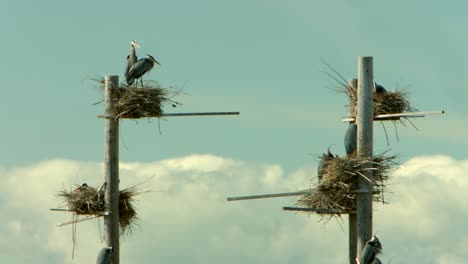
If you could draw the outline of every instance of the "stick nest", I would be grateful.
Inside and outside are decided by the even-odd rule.
[[[416,108],[412,107],[409,99],[408,92],[404,90],[395,90],[394,92],[390,91],[383,93],[374,93],[373,100],[374,116],[384,114],[396,114],[406,112],[414,112],[418,110]],[[347,86],[340,91],[348,94],[350,115],[354,117],[356,116],[357,100],[357,90],[351,87]],[[401,117],[393,117],[388,120],[399,120]]]
[[[365,172],[372,171],[373,175],[373,191],[379,191],[373,194],[373,200],[379,202],[385,203],[384,196],[384,192],[386,192],[386,187],[385,183],[389,179],[389,175],[393,166],[397,164],[395,161],[396,155],[392,156],[384,156],[385,152],[375,156],[371,159],[367,159],[359,157],[335,157],[330,159],[325,167],[322,180],[318,184],[317,192],[313,194],[308,194],[303,196],[297,201],[296,205],[301,207],[310,208],[316,208],[336,210],[345,213],[356,209],[356,201],[357,193],[350,193],[358,188],[358,176],[370,180],[365,176]],[[336,214],[326,213],[319,213],[323,219],[325,218],[329,219],[334,216],[340,216],[341,213]]]
[[[105,211],[104,202],[104,188],[98,189],[88,186],[81,186],[76,189],[71,191],[63,190],[56,195],[61,198],[68,210],[72,211],[77,215],[96,215],[97,213],[101,213]],[[134,204],[134,197],[142,193],[142,192],[138,190],[136,185],[119,191],[119,222],[121,234],[129,233],[135,225],[138,219],[136,210]]]
[[[114,112],[113,116],[117,118],[127,118],[136,119],[140,118],[161,117],[163,114],[163,104],[168,103],[173,107],[182,104],[171,99],[181,93],[173,88],[162,88],[156,81],[144,81],[142,86],[139,82],[129,86],[123,83],[119,85],[118,89],[112,89],[112,96]],[[104,89],[104,78],[101,77],[91,78],[98,83],[101,89]]]

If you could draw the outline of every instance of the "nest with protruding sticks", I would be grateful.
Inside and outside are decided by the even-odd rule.
[[[105,211],[104,202],[104,188],[97,189],[89,186],[81,186],[71,191],[63,190],[57,195],[62,198],[68,210],[72,211],[78,215],[101,215]],[[142,192],[138,190],[136,185],[119,191],[119,222],[121,234],[124,234],[130,232],[138,219],[135,207],[133,203],[134,197],[142,193]]]
[[[161,117],[163,114],[163,104],[167,103],[174,107],[182,104],[171,99],[181,93],[171,88],[162,88],[156,81],[146,81],[140,86],[140,81],[131,86],[122,83],[118,89],[113,89],[112,92],[113,107],[114,111],[113,116],[117,118],[129,118],[133,119],[155,117]],[[98,77],[92,79],[97,82],[98,82],[101,88],[104,89],[104,78]]]
[[[381,93],[374,93],[373,100],[374,115],[391,114],[396,114],[406,112],[414,112],[418,110],[411,106],[409,99],[408,93],[403,90],[397,90],[393,92],[390,91]],[[347,93],[349,101],[349,107],[351,116],[356,116],[357,100],[357,90],[351,87],[347,86],[340,91]],[[399,120],[399,117],[388,118],[391,120]]]
[[[398,164],[395,162],[396,156],[384,156],[385,152],[375,156],[371,159],[367,159],[359,157],[335,157],[329,160],[324,170],[322,179],[318,185],[317,191],[312,194],[308,194],[301,197],[296,204],[301,207],[327,209],[345,213],[356,209],[356,198],[357,194],[355,192],[358,188],[358,178],[362,177],[367,180],[369,180],[365,175],[367,171],[372,171],[373,175],[373,200],[379,202],[385,203],[384,196],[386,189],[385,183],[388,179],[393,165]],[[341,213],[319,213],[323,218],[327,216],[340,216]]]

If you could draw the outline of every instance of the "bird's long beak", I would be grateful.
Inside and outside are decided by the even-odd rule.
[[[132,44],[133,46],[137,48],[140,48],[139,44],[134,40],[133,39]]]

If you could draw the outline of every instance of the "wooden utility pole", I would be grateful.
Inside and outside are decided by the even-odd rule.
[[[373,121],[374,117],[373,108],[373,58],[360,56],[358,59],[358,79],[356,125],[357,123],[357,153],[358,157],[367,158],[372,158],[373,154]],[[372,170],[365,170],[364,177],[358,175],[358,188],[368,192],[357,194],[357,228],[358,248],[359,256],[366,243],[372,236],[373,210],[373,196],[372,198],[373,179]],[[365,166],[372,167],[372,164],[369,163]]]
[[[351,213],[347,216],[349,217],[348,222],[349,228],[348,233],[349,231],[349,263],[352,264],[356,264],[357,252],[357,217],[356,213]],[[357,90],[358,85],[358,81],[357,79],[353,79],[348,81],[348,87],[352,89]],[[351,115],[353,114],[352,112]]]
[[[105,162],[104,166],[105,184],[105,193],[104,197],[105,205],[105,210],[110,212],[104,219],[105,241],[108,247],[113,247],[112,264],[119,264],[119,140],[119,122],[118,118],[113,118],[114,114],[112,96],[113,92],[118,88],[118,76],[110,76],[108,74],[105,78],[105,115],[109,117],[105,119]]]

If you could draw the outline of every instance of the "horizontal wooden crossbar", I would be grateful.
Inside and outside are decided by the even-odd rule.
[[[153,117],[157,118],[162,117],[172,117],[193,116],[210,116],[231,115],[238,115],[241,113],[239,112],[194,112],[190,113],[165,113],[161,115],[155,116],[150,116],[140,117],[143,118],[149,118]],[[99,115],[98,118],[112,119],[116,118],[113,116]],[[138,118],[119,117],[119,119],[140,119]]]
[[[294,192],[277,193],[273,194],[251,195],[248,196],[230,197],[225,200],[229,201],[249,200],[256,199],[275,198],[293,196],[308,195],[312,195],[318,193],[317,189],[309,189],[311,190],[306,190]],[[365,189],[356,189],[348,192],[349,193],[369,193],[369,190]],[[372,191],[373,194],[377,194],[381,192],[377,190],[376,191]]]
[[[415,118],[418,117],[424,117],[427,115],[441,114],[445,114],[445,110],[440,110],[442,111],[436,111],[416,112],[411,112],[392,114],[387,114],[375,115],[374,120],[384,121],[385,120],[392,120],[392,118],[405,117]],[[341,120],[344,122],[353,122],[355,121],[355,117],[347,117]]]
[[[332,209],[316,208],[312,208],[292,207],[283,207],[283,210],[290,211],[309,212],[313,212],[325,214],[354,214],[357,212],[354,210],[340,210]]]

